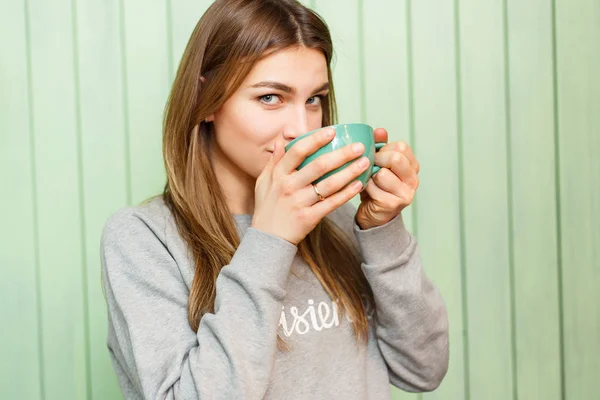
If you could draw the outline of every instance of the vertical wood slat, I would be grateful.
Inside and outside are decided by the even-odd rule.
[[[2,338],[0,342],[0,397],[10,399],[42,399],[43,390],[41,383],[42,367],[39,315],[39,300],[37,291],[39,275],[37,270],[38,252],[35,180],[30,118],[30,101],[27,18],[26,8],[22,2],[1,2],[0,7],[0,24],[3,28],[3,33],[0,37],[0,63],[2,70],[0,77],[0,160],[0,180],[7,190],[0,199],[3,211],[0,233],[0,319],[3,323]]]
[[[521,399],[561,399],[561,368],[558,275],[555,183],[554,164],[554,118],[552,39],[552,10],[551,3],[541,0],[525,2],[507,0],[507,40],[508,90],[510,101],[510,151],[513,221],[515,315],[517,396]]]
[[[81,206],[81,181],[79,165],[78,112],[77,83],[75,66],[76,56],[74,49],[73,3],[66,0],[56,0],[47,2],[33,1],[29,4],[30,16],[32,81],[33,99],[32,103],[35,147],[35,159],[37,182],[37,211],[39,216],[40,286],[43,343],[44,399],[55,399],[86,398],[88,394],[88,379],[87,350],[84,268],[85,262],[82,251],[85,239],[84,224]]]
[[[468,332],[469,394],[471,399],[508,399],[513,397],[513,381],[511,324],[510,247],[508,226],[509,210],[508,200],[506,127],[503,16],[502,3],[494,1],[460,0],[459,6],[461,105],[461,119],[462,131],[459,138],[462,161],[463,199],[465,261],[467,273],[465,289],[468,303],[467,328]]]
[[[200,18],[213,2],[213,0],[178,0],[170,2],[171,30],[171,37],[173,41],[172,52],[172,70],[175,74],[178,67],[183,53],[190,37],[194,29]],[[173,80],[174,74],[171,78]]]
[[[137,204],[162,191],[165,180],[165,174],[162,158],[162,124],[163,112],[171,83],[170,72],[170,50],[167,31],[167,1],[147,2],[139,0],[123,0],[123,12],[126,61],[125,71],[127,78],[127,113],[130,147],[131,182],[132,202]]]
[[[555,5],[556,71],[558,122],[558,158],[560,231],[565,380],[565,397],[569,400],[597,398],[600,391],[600,357],[600,290],[600,187],[600,95],[600,4],[595,0],[582,0],[570,1],[556,0]]]
[[[418,0],[412,2],[412,31],[413,49],[415,150],[421,166],[419,195],[414,199],[417,203],[418,237],[425,269],[440,289],[448,308],[450,335],[450,363],[448,372],[441,386],[435,392],[422,395],[424,399],[465,399],[465,377],[463,329],[463,305],[461,271],[460,215],[459,210],[460,203],[457,137],[458,133],[454,8],[452,2],[439,2],[435,0]]]
[[[128,203],[128,184],[130,180],[128,174],[127,133],[125,127],[123,60],[121,45],[120,6],[118,0],[78,1],[76,20],[78,29],[78,62],[80,96],[81,126],[84,192],[84,204],[86,227],[86,254],[88,302],[90,321],[90,389],[91,399],[115,399],[122,398],[106,345],[107,321],[106,306],[101,285],[99,249],[100,237],[104,223],[110,214]]]
[[[358,12],[362,15],[363,35],[362,33],[363,49],[362,59],[356,62],[364,64],[364,72],[362,79],[365,122],[376,128],[381,127],[387,129],[389,136],[389,141],[404,141],[413,146],[410,129],[411,125],[409,86],[409,62],[407,28],[407,0],[396,2],[392,4],[384,0],[360,1],[361,8]],[[408,229],[413,233],[416,229],[412,205],[402,211],[404,221]],[[335,81],[338,86],[346,86],[350,82],[347,77],[341,76],[342,80]],[[343,50],[355,44],[342,42]]]

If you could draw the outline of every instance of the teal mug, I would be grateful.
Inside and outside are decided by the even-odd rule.
[[[356,178],[363,184],[363,191],[366,186],[369,179],[380,170],[379,166],[374,165],[376,151],[383,147],[387,143],[375,143],[372,127],[366,124],[358,123],[352,123],[348,124],[339,124],[317,129],[304,134],[296,138],[285,146],[286,152],[298,141],[312,134],[325,128],[334,128],[336,132],[334,139],[311,155],[306,158],[298,168],[300,169],[323,154],[333,151],[355,142],[361,142],[365,147],[364,156],[368,157],[370,164],[368,168],[360,175]],[[312,183],[315,184],[340,171],[353,163],[357,158],[349,162],[334,170],[327,173]]]

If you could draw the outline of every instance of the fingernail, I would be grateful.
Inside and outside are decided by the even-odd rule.
[[[364,150],[364,145],[363,147],[362,143],[354,143],[352,146],[352,148],[355,154],[362,154]]]
[[[335,130],[331,129],[327,129],[324,134],[324,137],[327,138],[332,138],[335,134]]]
[[[362,189],[363,186],[361,181],[356,181],[352,183],[352,188],[355,190]]]

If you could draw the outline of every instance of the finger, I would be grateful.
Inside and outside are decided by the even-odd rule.
[[[257,178],[256,183],[256,187],[260,186],[261,182],[268,181],[272,180],[273,172],[274,168],[277,162],[281,157],[280,151],[281,145],[276,141],[274,145],[274,149],[273,152],[265,165],[265,166]]]
[[[292,177],[295,187],[300,188],[306,186],[330,172],[348,163],[364,154],[366,149],[362,143],[356,142],[329,153],[324,154],[312,161],[300,170],[294,173]],[[345,185],[348,181],[342,183]],[[351,168],[351,172],[355,171]]]
[[[386,129],[382,128],[377,128],[373,131],[375,143],[387,143],[388,141],[388,133]]]
[[[400,180],[394,173],[387,169],[382,169],[371,178],[378,188],[399,198],[409,201],[414,195],[416,188]]]
[[[319,201],[310,207],[310,212],[315,213],[318,219],[322,219],[333,211],[349,201],[362,190],[362,185],[360,181],[354,181],[341,190],[322,201]]]
[[[375,183],[373,179],[370,179],[367,184],[365,191],[371,198],[377,206],[387,209],[395,208],[398,201],[398,197],[393,194],[386,191],[381,188]]]
[[[404,154],[396,151],[381,152],[381,151],[375,154],[375,164],[383,168],[388,168],[402,180],[409,182],[415,172],[408,159]]]
[[[306,158],[331,141],[335,136],[335,130],[332,128],[327,128],[314,133],[298,141],[286,152],[278,166],[283,174],[289,174],[295,171]]]
[[[394,151],[402,153],[406,156],[409,161],[411,166],[415,169],[418,174],[420,170],[420,166],[410,146],[406,142],[400,141],[389,143],[380,149],[379,152],[385,152]]]
[[[274,148],[273,152],[266,165],[265,166],[264,171],[271,172],[275,166],[281,159],[285,153],[283,146],[283,144],[278,140],[276,140],[274,144]]]
[[[369,165],[369,161],[368,157],[362,157],[359,159],[352,163],[347,167],[340,171],[315,184],[319,193],[326,198],[336,193],[344,188],[350,182],[354,180],[367,169]],[[304,189],[302,189],[303,193],[301,195],[303,199],[303,204],[313,204],[320,199],[319,198],[311,183]]]
[[[411,166],[415,169],[417,173],[419,173],[420,167],[411,147],[405,142],[398,142],[398,150],[404,154],[407,158],[409,161]]]

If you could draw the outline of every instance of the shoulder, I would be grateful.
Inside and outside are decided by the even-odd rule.
[[[109,246],[113,245],[122,246],[127,246],[127,244],[144,242],[148,245],[153,242],[160,241],[166,248],[168,235],[173,231],[174,226],[174,219],[169,209],[163,200],[162,196],[156,196],[139,205],[122,208],[110,215],[104,225],[101,238],[102,246]]]
[[[139,205],[122,208],[110,215],[103,228],[101,239],[101,257],[103,269],[116,275],[124,273],[140,276],[152,275],[157,276],[167,273],[171,273],[178,277],[187,280],[192,278],[193,265],[188,248],[178,231],[172,214],[160,195]]]
[[[187,253],[187,249],[174,228],[172,214],[160,196],[138,205],[123,208],[115,212],[107,219],[102,234],[100,248],[101,274],[105,294],[110,301],[120,303],[142,298],[159,298],[167,296],[172,297],[174,293],[187,293],[193,278],[193,272]]]

